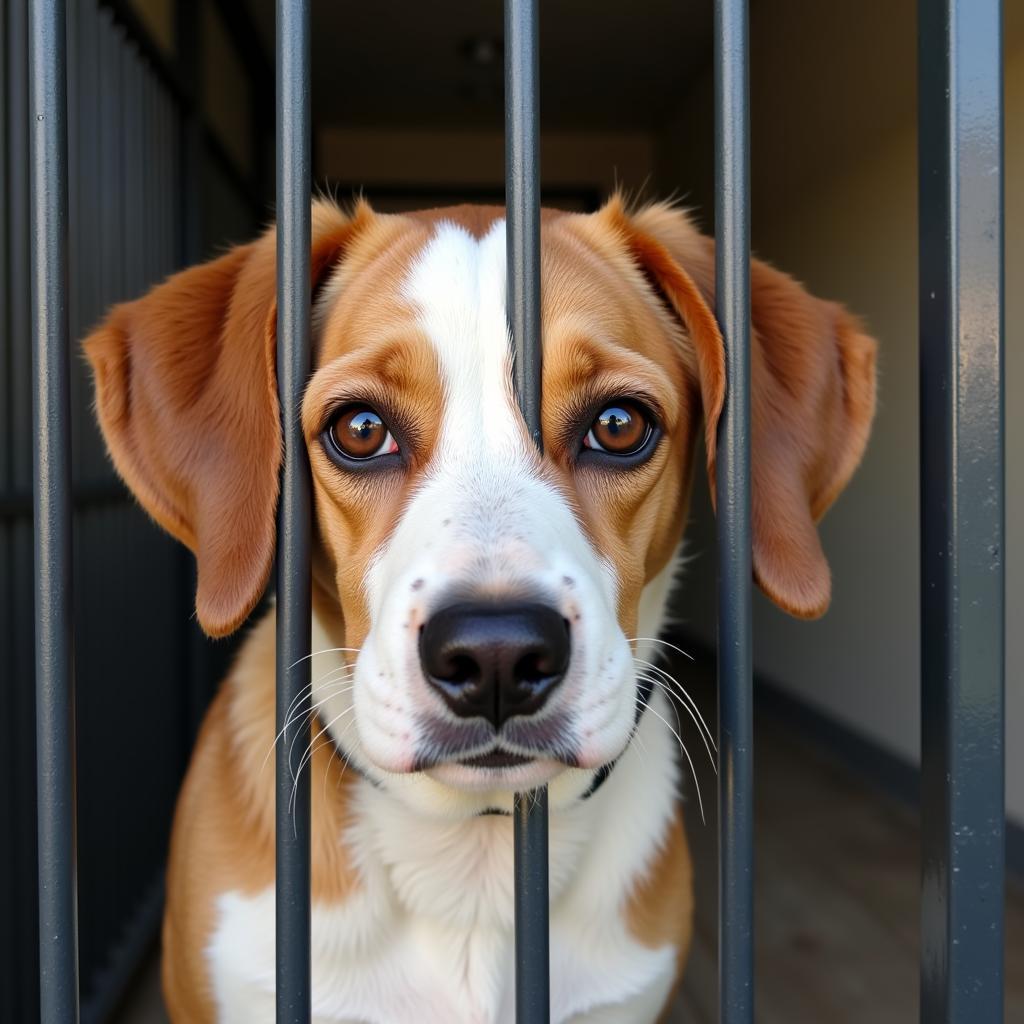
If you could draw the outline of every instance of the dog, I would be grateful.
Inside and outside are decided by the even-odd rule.
[[[314,490],[312,686],[292,711],[315,722],[303,769],[312,775],[312,999],[316,1022],[487,1024],[514,1020],[512,793],[549,787],[552,1021],[649,1023],[663,1015],[684,967],[692,932],[692,873],[680,809],[678,745],[668,724],[673,684],[651,669],[676,568],[696,459],[714,481],[717,427],[725,396],[725,352],[714,314],[714,246],[678,207],[656,203],[633,209],[616,196],[594,214],[542,213],[543,456],[534,447],[514,397],[505,302],[506,250],[503,209],[469,206],[393,216],[318,200],[312,210],[313,369],[301,410]],[[150,515],[197,556],[197,621],[214,638],[237,631],[261,599],[273,561],[282,440],[275,380],[275,237],[274,231],[171,278],[141,299],[115,307],[84,345],[94,373],[96,412],[115,467]],[[273,1021],[275,975],[274,868],[275,621],[272,609],[252,629],[206,716],[175,811],[163,932],[163,986],[174,1022]],[[875,344],[843,307],[814,298],[783,272],[752,262],[752,564],[756,582],[775,603],[798,618],[823,614],[832,584],[815,525],[855,471],[868,438],[875,402]]]

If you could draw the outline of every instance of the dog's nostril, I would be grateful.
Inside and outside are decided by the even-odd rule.
[[[455,655],[450,660],[450,667],[444,675],[446,681],[456,684],[463,684],[473,681],[480,673],[479,666],[470,656],[461,656]]]
[[[464,717],[484,717],[498,727],[509,717],[537,712],[566,672],[570,658],[570,631],[568,622],[554,609],[539,603],[501,603],[467,602],[442,608],[429,619],[420,632],[420,659],[427,680],[454,713]]]
[[[549,659],[537,653],[531,653],[517,660],[514,670],[515,678],[520,681],[530,683],[535,683],[558,673],[552,665]]]

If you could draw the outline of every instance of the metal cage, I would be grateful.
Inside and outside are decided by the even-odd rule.
[[[1003,1021],[1003,719],[1002,67],[1000,0],[920,0],[920,307],[924,786],[922,1021],[960,1024]],[[66,10],[61,0],[34,0],[31,5],[32,333],[34,339],[36,692],[41,1006],[46,1024],[78,1020],[71,580],[67,89]],[[728,396],[718,438],[720,814],[720,1007],[725,1024],[754,1021],[753,908],[750,419],[750,333],[748,25],[746,0],[715,0],[717,314],[727,345]],[[299,423],[299,400],[310,369],[310,17],[308,0],[277,0],[278,374],[285,446],[278,534],[278,726],[283,729],[292,700],[309,681],[311,503],[307,461]],[[508,312],[514,343],[515,381],[523,416],[540,446],[540,293],[538,0],[506,0],[506,190],[508,237]],[[309,783],[300,777],[291,817],[293,742],[283,742],[277,760],[277,1020],[299,1024],[310,1019]],[[548,1021],[547,800],[539,793],[519,796],[515,815],[517,1020]],[[301,748],[308,723],[288,726]]]

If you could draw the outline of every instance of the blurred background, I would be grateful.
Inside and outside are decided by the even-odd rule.
[[[796,623],[756,598],[759,1021],[903,1022],[917,1016],[918,855],[916,813],[919,722],[916,89],[915,0],[751,0],[753,244],[756,253],[861,315],[879,342],[880,400],[874,435],[862,468],[821,528],[835,578],[833,607],[820,623]],[[274,214],[274,0],[70,0],[72,329],[80,338],[112,302],[135,296],[171,271],[253,236]],[[91,418],[87,375],[76,357],[74,414],[81,948],[84,1022],[162,1020],[155,980],[163,864],[173,802],[199,718],[234,647],[203,640],[192,620],[191,561],[148,522],[113,477]],[[502,16],[498,0],[345,4],[313,0],[314,167],[318,184],[344,200],[361,191],[380,209],[396,210],[468,200],[503,202]],[[711,0],[546,0],[541,10],[541,173],[547,204],[589,210],[617,186],[646,197],[677,196],[713,232]],[[0,1021],[36,1020],[32,668],[26,0],[0,0],[0,134],[3,138],[0,268],[0,828]],[[1007,782],[1009,866],[1019,878],[1024,868],[1024,402],[1024,4],[1006,3]],[[694,502],[689,565],[679,597],[677,639],[696,659],[673,667],[714,719],[714,526],[701,478]],[[715,1020],[715,831],[686,808],[698,871],[698,926],[694,952],[673,1020]],[[1007,924],[1008,1020],[1024,1020],[1024,897],[1012,883]],[[707,803],[716,780],[697,764]]]

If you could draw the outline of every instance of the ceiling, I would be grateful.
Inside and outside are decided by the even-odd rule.
[[[436,127],[491,127],[502,127],[502,4],[495,0],[442,0],[431,4],[392,0],[350,4],[332,0],[312,0],[312,50],[313,111],[318,124]],[[640,130],[661,122],[691,78],[710,60],[712,0],[542,0],[541,5],[541,119],[545,129]],[[269,55],[274,51],[274,0],[247,0]]]

